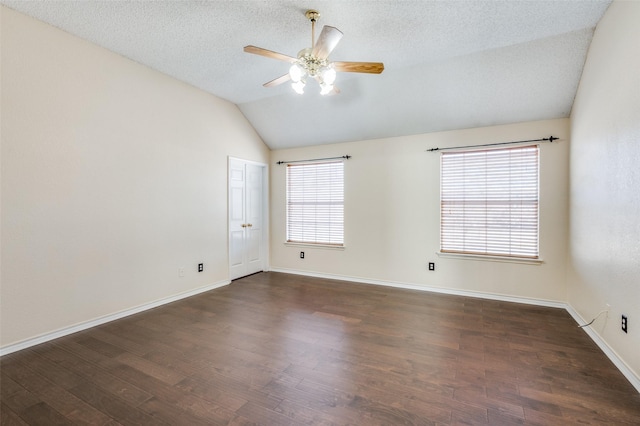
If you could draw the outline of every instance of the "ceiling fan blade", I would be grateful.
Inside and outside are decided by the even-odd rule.
[[[290,76],[287,72],[287,74],[281,76],[275,79],[263,84],[264,87],[273,87],[279,85],[288,81],[292,78]]]
[[[274,59],[280,60],[292,63],[296,62],[298,59],[287,55],[250,45],[244,47],[245,52],[259,55]]]
[[[336,71],[345,72],[362,72],[370,74],[380,74],[384,69],[384,64],[381,62],[349,62],[337,61],[332,63]]]
[[[335,27],[328,26],[324,26],[313,49],[312,54],[316,57],[320,59],[326,59],[336,46],[342,37],[343,33]]]
[[[333,63],[334,67],[336,71],[345,72],[367,73],[378,74],[382,73],[384,69],[384,64],[380,62],[344,62],[338,61]]]

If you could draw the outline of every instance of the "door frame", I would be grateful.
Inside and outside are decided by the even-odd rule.
[[[261,250],[264,255],[262,261],[262,268],[265,272],[269,270],[270,266],[270,250],[269,252],[270,240],[269,199],[269,165],[265,163],[248,160],[238,157],[228,156],[227,161],[227,207],[226,211],[227,215],[227,226],[226,230],[227,246],[227,258],[228,278],[231,282],[230,260],[230,246],[231,242],[229,237],[230,231],[230,217],[229,213],[230,205],[230,182],[229,178],[230,166],[231,161],[237,161],[258,166],[262,168],[262,212],[263,220],[261,244]]]

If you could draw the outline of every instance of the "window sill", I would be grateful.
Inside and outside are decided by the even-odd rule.
[[[448,258],[464,260],[475,260],[496,262],[509,263],[514,263],[534,265],[540,265],[546,262],[542,259],[535,259],[519,258],[503,256],[480,255],[468,254],[448,253],[440,252],[436,252],[437,255],[442,258]]]
[[[286,246],[297,247],[316,248],[320,249],[337,250],[341,251],[345,250],[345,246],[330,245],[322,244],[305,243],[291,242],[285,242],[284,245]]]

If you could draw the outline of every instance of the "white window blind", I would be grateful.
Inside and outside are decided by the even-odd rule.
[[[293,164],[288,165],[286,174],[287,186],[287,242],[342,246],[344,242],[344,162],[332,162]]]
[[[441,251],[451,253],[490,255],[537,259],[539,255],[538,249],[539,175],[539,146],[521,146],[503,149],[481,150],[443,153],[441,157]]]

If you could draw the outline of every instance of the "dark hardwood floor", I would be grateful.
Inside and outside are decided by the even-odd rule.
[[[260,424],[271,425],[537,424],[548,425],[583,424],[640,424],[640,395],[564,310],[273,273],[262,273],[234,281],[231,285],[107,324],[1,358],[1,425],[36,425],[79,424],[102,425],[228,425]]]

